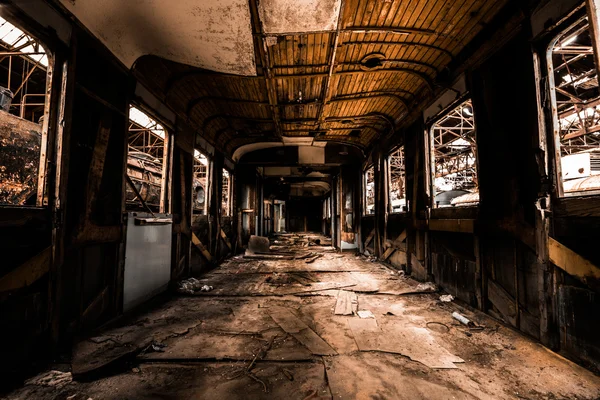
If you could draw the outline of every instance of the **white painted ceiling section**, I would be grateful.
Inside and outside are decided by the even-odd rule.
[[[85,26],[96,36],[130,69],[140,56],[151,54],[170,60],[219,72],[250,76],[256,74],[256,68],[250,14],[248,0],[59,0],[63,5]]]
[[[329,31],[337,29],[338,20],[341,0],[259,0],[259,12],[263,27],[263,31],[268,34],[278,34],[308,32]]]
[[[281,142],[259,142],[241,146],[236,149],[232,157],[235,162],[239,161],[243,155],[247,154],[247,153],[263,149],[279,147],[306,146],[319,147],[324,148],[328,142],[322,141],[316,141],[312,138],[308,137],[283,137]]]

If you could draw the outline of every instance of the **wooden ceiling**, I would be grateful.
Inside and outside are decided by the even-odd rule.
[[[239,147],[250,143],[280,141],[285,137],[311,137],[320,140],[349,143],[366,149],[379,137],[401,127],[409,112],[420,106],[433,95],[437,76],[499,11],[509,0],[342,0],[336,30],[286,34],[264,34],[256,0],[250,0],[250,7],[258,76],[241,76],[218,73],[180,64],[154,56],[144,56],[135,63],[134,73],[145,85],[198,131],[200,135],[229,156]]]

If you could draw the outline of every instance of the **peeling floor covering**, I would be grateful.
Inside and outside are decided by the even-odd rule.
[[[80,342],[73,351],[72,368],[75,381],[53,386],[29,384],[11,393],[9,399],[331,399],[599,399],[600,379],[589,371],[567,360],[491,318],[458,302],[442,303],[439,299],[440,293],[424,293],[419,283],[382,264],[348,253],[340,254],[325,246],[290,245],[290,235],[280,237],[277,250],[319,253],[323,256],[308,264],[305,259],[281,260],[246,259],[238,255],[200,278],[202,282],[215,287],[213,291],[173,296],[148,310],[132,315]],[[408,329],[430,339],[409,350],[414,354],[435,347],[464,362],[451,363],[445,368],[431,368],[404,355],[379,351],[359,351],[355,327],[364,325],[382,330],[373,332],[380,342],[396,336],[396,330]],[[371,311],[376,319],[362,319],[357,316],[334,315],[337,299],[343,289],[359,300],[355,309]],[[481,331],[471,331],[450,317],[456,310],[485,328]],[[308,349],[321,338],[332,351],[333,355],[315,355]],[[271,315],[278,310],[294,321],[280,326]],[[57,365],[53,369],[69,370],[70,365]],[[402,347],[407,344],[396,340],[390,346]]]

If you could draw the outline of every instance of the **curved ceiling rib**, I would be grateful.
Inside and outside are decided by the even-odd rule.
[[[434,87],[433,83],[430,77],[421,72],[406,68],[379,68],[379,69],[364,71],[366,70],[343,71],[339,71],[334,73],[335,76],[363,74],[367,75],[371,74],[388,73],[405,73],[419,78],[426,86],[430,92],[434,91],[433,87]],[[275,75],[273,79],[287,79],[304,78],[323,77],[327,77],[329,73],[296,73],[298,74]]]
[[[269,103],[265,101],[261,101],[213,96],[204,96],[193,100],[189,104],[186,110],[186,114],[189,118],[194,108],[205,102],[213,102],[211,101],[237,104],[244,104],[262,106],[269,106]],[[387,93],[367,92],[369,93],[346,95],[340,95],[330,100],[327,104],[333,103],[359,101],[375,98],[386,97],[394,99],[401,103],[407,110],[409,107],[406,99],[396,94],[391,93]],[[321,104],[321,101],[315,100],[316,101],[311,101],[287,103],[281,103],[277,105],[280,107],[297,106],[316,105]]]
[[[384,73],[389,72],[398,73],[406,73],[417,77],[424,82],[431,91],[433,91],[433,83],[431,77],[419,71],[407,68],[401,68],[393,67],[391,68],[379,68],[371,70],[363,70],[341,71],[334,72],[335,76],[346,75]],[[198,70],[182,73],[170,78],[167,82],[165,92],[165,97],[168,97],[174,87],[186,79],[197,78],[224,77],[224,74],[218,74],[210,71]],[[302,73],[280,74],[274,74],[272,79],[289,79],[319,77],[328,77],[328,72],[321,72],[319,73]],[[424,63],[400,60],[391,60],[391,62],[395,62],[412,63],[417,66],[422,67],[424,66],[433,69],[436,67]],[[235,79],[252,80],[264,80],[263,76],[251,77],[243,77],[235,76]],[[311,67],[311,65],[298,65],[293,68],[304,68]],[[274,68],[287,68],[287,66],[278,66]],[[355,63],[351,66],[360,66],[360,63]],[[319,67],[325,67],[328,65],[324,64]]]
[[[351,27],[346,27],[339,30],[340,33],[353,33],[376,34],[386,34],[409,35],[432,36],[437,36],[452,39],[450,40],[457,41],[457,39],[446,34],[429,29],[424,29],[412,27],[396,27],[374,26],[355,26]],[[261,37],[270,37],[293,36],[329,33],[336,33],[338,30],[332,29],[324,29],[326,30],[310,31],[296,31],[284,32],[254,33],[254,36]]]
[[[409,105],[403,97],[389,93],[370,93],[366,94],[356,94],[342,95],[338,95],[329,101],[329,103],[358,101],[385,97],[392,98],[396,100],[402,104],[405,109],[409,110]]]
[[[423,67],[429,69],[434,72],[434,76],[439,72],[437,67],[429,63],[424,62],[416,60],[398,59],[389,59],[384,57],[380,59],[382,64],[389,64],[396,63],[416,66],[417,67]],[[316,69],[321,68],[325,68],[329,66],[328,64],[304,64],[302,65],[279,65],[274,68],[279,69],[294,69],[301,68],[299,69],[314,68]],[[357,62],[345,62],[337,63],[334,67],[364,67],[365,65],[363,62],[359,61]],[[369,72],[372,70],[361,70],[360,71]],[[289,76],[286,74],[282,74],[278,76]],[[294,72],[288,75],[293,76]],[[335,75],[338,72],[334,72]],[[377,67],[378,69],[382,67]]]
[[[417,48],[419,47],[427,49],[431,49],[442,53],[449,57],[451,62],[455,59],[454,55],[449,51],[443,48],[438,46],[425,43],[413,42],[396,42],[373,40],[369,40],[365,41],[346,41],[340,44],[340,46],[362,46],[369,45],[392,46],[401,46]]]
[[[360,120],[379,119],[384,121],[391,126],[390,127],[395,128],[395,125],[393,117],[380,113],[371,113],[360,115],[348,115],[334,116],[325,118],[325,122],[353,120]],[[202,131],[206,131],[209,125],[214,121],[220,118],[227,119],[240,120],[249,122],[264,123],[266,124],[273,123],[273,120],[268,118],[257,118],[233,115],[229,114],[216,114],[204,119],[202,126]],[[310,124],[315,125],[319,122],[314,119],[289,119],[285,120],[282,120],[282,123],[291,124]]]

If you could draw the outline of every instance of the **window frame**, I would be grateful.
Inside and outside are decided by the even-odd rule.
[[[194,148],[194,153],[192,157],[192,215],[202,215],[206,216],[210,214],[209,206],[210,202],[211,192],[210,188],[212,177],[213,161],[211,157],[201,150]],[[201,163],[196,157],[196,151],[207,160],[206,169],[205,186],[203,187],[204,193],[204,204],[201,210],[195,207],[195,195],[194,186],[196,175],[196,163]]]
[[[56,107],[56,116],[62,111],[64,96],[64,89],[60,91],[56,91],[56,84],[55,79],[56,62],[57,58],[55,53],[52,49],[52,40],[39,29],[33,26],[24,21],[9,8],[0,12],[0,16],[7,22],[21,31],[26,35],[34,39],[42,48],[47,59],[45,86],[46,93],[44,99],[43,121],[40,132],[41,133],[40,144],[38,159],[38,167],[35,179],[36,192],[35,205],[28,205],[4,203],[0,204],[0,208],[7,209],[13,208],[22,209],[46,209],[50,206],[49,202],[50,190],[55,190],[48,187],[48,157],[50,141],[54,141],[57,135],[57,129],[50,129],[50,122],[52,115],[52,105]],[[15,115],[16,117],[24,119],[25,118]],[[16,58],[20,55],[14,55]]]
[[[368,213],[368,204],[367,200],[368,184],[368,176],[369,170],[373,169],[373,182],[375,181],[374,177],[375,171],[375,164],[371,162],[367,167],[363,169],[362,176],[363,185],[362,196],[363,203],[362,212],[362,216],[371,216],[375,215],[375,192],[373,198],[373,207],[374,213]]]
[[[561,132],[561,128],[557,105],[558,104],[555,75],[555,67],[553,59],[553,51],[556,45],[563,35],[574,28],[584,20],[588,18],[588,23],[591,24],[587,10],[588,5],[584,1],[573,17],[575,18],[565,21],[557,27],[556,31],[552,32],[553,36],[545,48],[544,54],[547,79],[547,88],[549,95],[550,105],[549,109],[551,125],[551,129],[548,129],[548,140],[553,143],[553,148],[552,153],[553,157],[552,164],[554,172],[554,180],[555,184],[552,191],[557,200],[579,197],[591,198],[596,197],[600,198],[600,189],[588,192],[580,191],[565,193],[564,184],[562,162],[562,145],[560,136]],[[597,79],[600,79],[600,66],[597,65],[598,55],[594,46],[592,36],[592,55],[596,64],[596,73]],[[590,25],[590,36],[594,35]],[[600,95],[594,100],[600,102]]]
[[[170,188],[172,187],[172,171],[174,134],[174,130],[171,124],[167,122],[154,110],[142,101],[136,100],[132,100],[129,104],[127,119],[128,126],[132,121],[129,115],[131,108],[135,108],[144,114],[162,127],[164,132],[163,145],[162,170],[161,175],[161,190],[159,198],[159,206],[158,213],[170,214],[172,209]],[[127,164],[129,156],[129,136],[130,130],[128,127],[127,132],[127,138],[125,174],[127,174]]]
[[[233,182],[234,180],[232,171],[231,171],[225,167],[222,168],[223,173],[222,174],[224,179],[226,173],[228,174],[228,178],[229,182],[228,181],[227,196],[227,213],[222,212],[226,209],[223,206],[223,189],[221,195],[221,217],[231,217],[233,213],[233,203],[232,199],[233,187]]]
[[[387,180],[388,212],[391,215],[397,215],[406,214],[410,211],[409,207],[409,203],[407,195],[406,176],[406,159],[405,144],[393,148],[395,149],[390,152],[386,158],[386,172]],[[404,194],[405,204],[402,211],[393,212],[391,193],[392,195],[392,168],[390,160],[393,154],[401,150],[402,156],[403,169],[402,176],[404,190]]]
[[[477,179],[479,181],[479,163],[477,153],[478,132],[475,119],[476,112],[472,97],[470,93],[466,91],[444,109],[437,114],[427,123],[425,132],[426,138],[426,155],[425,159],[429,167],[429,172],[426,178],[430,181],[426,183],[429,190],[429,205],[432,210],[443,208],[465,209],[470,208],[477,208],[480,204],[480,200],[475,204],[457,205],[446,207],[437,207],[435,203],[435,198],[437,194],[435,190],[436,159],[435,152],[435,142],[434,133],[435,125],[445,118],[450,114],[470,100],[473,114],[474,132],[475,143],[471,146],[475,146],[475,154],[474,167]],[[479,184],[477,184],[477,191],[479,194]]]

